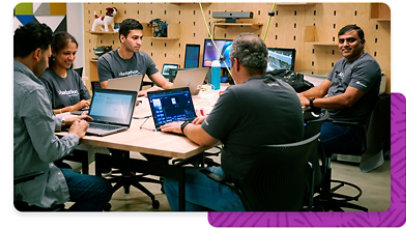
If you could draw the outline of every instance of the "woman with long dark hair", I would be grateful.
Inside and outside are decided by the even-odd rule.
[[[49,67],[43,74],[40,79],[43,81],[49,93],[51,100],[53,110],[56,115],[61,113],[77,111],[89,106],[90,104],[90,96],[88,90],[77,72],[72,69],[73,62],[76,58],[77,48],[78,50],[78,44],[75,38],[67,32],[59,32],[54,34],[51,46],[52,48],[52,55],[50,60]]]

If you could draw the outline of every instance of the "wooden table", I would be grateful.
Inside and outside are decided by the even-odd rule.
[[[134,151],[157,156],[172,158],[176,158],[185,160],[198,155],[210,147],[205,147],[199,146],[181,135],[165,133],[154,131],[154,125],[148,101],[146,97],[142,97],[138,99],[142,102],[135,108],[132,121],[131,126],[128,130],[108,136],[102,137],[87,135],[81,140],[81,145],[109,148],[130,151]],[[130,159],[127,166],[134,168],[138,172],[177,179],[179,182],[179,204],[180,210],[184,210],[185,206],[185,180],[184,167],[173,165],[164,164],[160,162],[151,162],[139,159]],[[194,96],[193,99],[196,110],[209,112],[209,108],[213,106],[218,97],[218,91],[198,96]],[[61,132],[56,134],[62,136],[67,132]]]

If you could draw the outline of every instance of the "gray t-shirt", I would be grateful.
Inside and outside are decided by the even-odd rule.
[[[304,125],[301,105],[296,93],[292,87],[285,82],[266,77],[255,77],[242,84],[231,86],[221,95],[210,114],[208,116],[202,126],[205,131],[215,138],[220,140],[224,145],[221,156],[221,164],[226,176],[235,180],[239,180],[243,178],[255,159],[255,154],[261,153],[261,146],[266,145],[290,143],[300,141],[303,137],[303,127]]]
[[[49,207],[54,204],[63,204],[69,200],[69,191],[67,183],[61,171],[52,162],[68,155],[76,148],[79,143],[79,138],[74,134],[69,134],[61,138],[58,137],[54,134],[56,126],[60,125],[60,120],[54,116],[51,108],[51,104],[45,88],[41,81],[33,73],[29,68],[19,61],[14,60],[14,120],[14,175],[18,176],[35,171],[43,171],[44,175],[39,176],[32,180],[14,185],[14,199],[17,200],[21,199],[27,203],[43,207]]]
[[[52,104],[52,109],[58,109],[73,105],[77,103],[82,100],[86,100],[90,99],[90,95],[86,87],[81,78],[77,73],[77,72],[71,69],[67,69],[67,77],[63,78],[59,77],[52,69],[47,69],[40,78],[44,84],[50,97],[50,100]]]
[[[132,76],[137,75],[143,75],[147,74],[149,76],[159,71],[153,61],[149,55],[142,51],[134,53],[131,59],[126,60],[120,57],[116,49],[109,52],[101,56],[98,60],[98,65],[97,65],[99,77],[99,81],[106,81],[112,78],[116,78]]]
[[[335,65],[328,78],[331,83],[327,93],[328,97],[344,93],[348,86],[351,86],[363,91],[365,93],[352,107],[336,110],[329,110],[331,120],[343,121],[360,122],[361,124],[366,121],[378,97],[381,75],[381,70],[378,63],[368,54],[366,53],[352,62],[348,62],[343,58],[338,61]]]

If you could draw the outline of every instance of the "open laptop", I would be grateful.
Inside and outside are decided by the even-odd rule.
[[[178,70],[176,77],[174,80],[173,84],[173,88],[184,87],[189,87],[192,95],[197,95],[199,92],[200,87],[203,83],[207,73],[208,73],[209,68],[205,67],[201,68],[194,68],[184,69]]]
[[[113,78],[108,80],[107,88],[110,89],[125,90],[134,91],[138,91],[141,89],[141,85],[143,77],[142,75],[138,75],[134,76],[125,77],[117,78]]]
[[[182,87],[184,88],[179,88],[157,91],[150,91],[147,93],[150,106],[156,130],[160,131],[160,127],[165,124],[170,122],[179,121],[184,121],[188,120],[191,121],[195,119],[196,115],[190,91],[188,87]]]
[[[137,98],[137,91],[114,90],[110,89],[103,89],[99,88],[94,90],[88,116],[93,117],[93,121],[89,121],[89,127],[86,133],[99,136],[104,136],[126,130],[130,127],[132,119],[133,112],[136,104]]]

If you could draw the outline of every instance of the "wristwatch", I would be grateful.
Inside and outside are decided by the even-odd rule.
[[[184,128],[191,122],[189,121],[184,121],[181,125],[181,131],[184,136]]]
[[[314,106],[313,101],[316,99],[314,97],[310,97],[309,100],[309,105],[311,109],[314,109]]]

